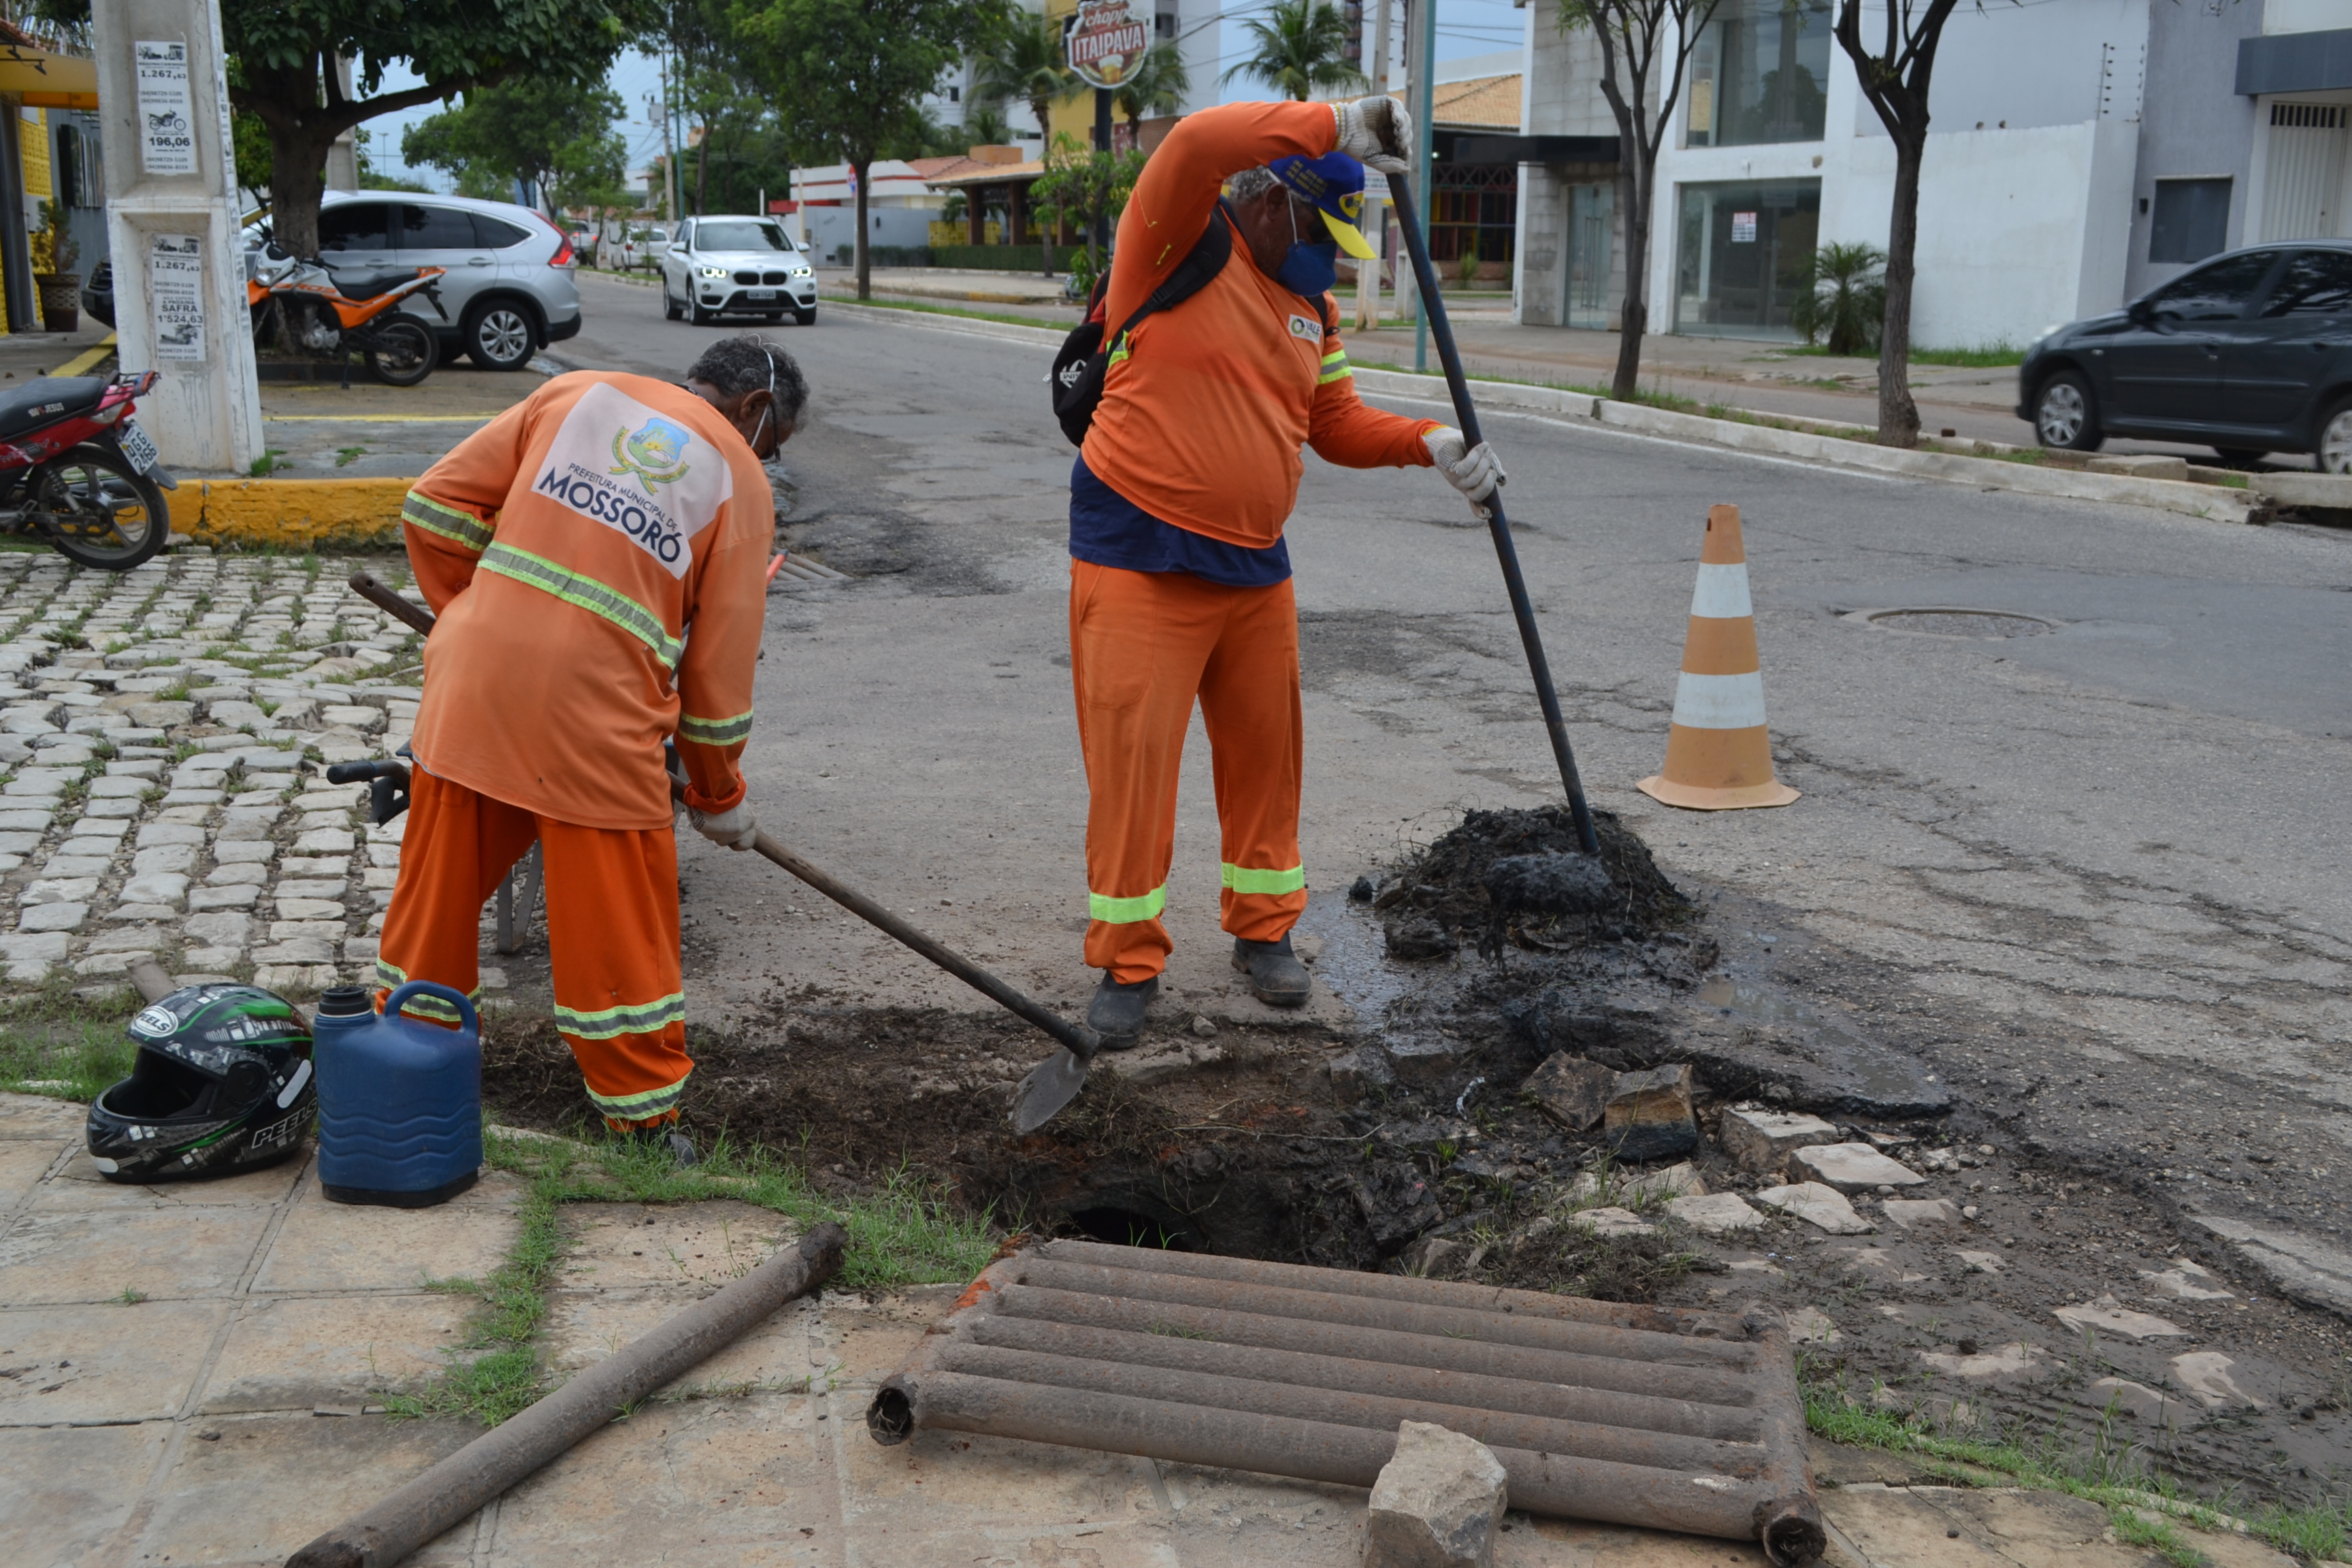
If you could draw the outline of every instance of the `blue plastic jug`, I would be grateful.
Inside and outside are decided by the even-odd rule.
[[[373,1010],[371,988],[339,986],[324,992],[313,1028],[313,1056],[319,1095],[319,1173],[326,1197],[334,1202],[420,1208],[439,1204],[475,1184],[482,1160],[478,1019],[468,999],[450,987],[420,980],[394,989],[381,1016]],[[428,995],[455,1005],[463,1021],[457,1031],[402,1016],[406,998]]]

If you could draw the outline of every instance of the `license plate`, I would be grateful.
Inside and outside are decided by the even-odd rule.
[[[752,300],[772,300],[776,298],[777,291],[771,288],[755,288],[745,290],[746,298]]]
[[[137,472],[143,475],[155,466],[160,458],[160,451],[148,435],[130,420],[125,420],[118,426],[118,439],[123,454]]]

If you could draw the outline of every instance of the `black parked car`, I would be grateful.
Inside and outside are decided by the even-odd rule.
[[[2352,242],[2305,241],[2253,247],[2222,255],[2116,311],[2055,330],[2032,345],[2021,367],[2019,416],[2032,423],[2043,446],[2094,451],[2110,436],[2211,445],[2227,463],[2245,464],[2273,451],[2313,452],[2326,473],[2352,473]]]
[[[110,260],[99,263],[81,289],[80,298],[84,311],[110,328],[116,326],[113,305],[113,284],[111,265]]]

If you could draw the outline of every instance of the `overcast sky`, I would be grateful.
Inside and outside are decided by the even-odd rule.
[[[1436,0],[1437,58],[1442,61],[1519,47],[1524,35],[1524,13],[1507,0]],[[623,98],[629,117],[620,129],[629,144],[630,168],[638,169],[661,150],[662,137],[657,113],[649,112],[648,100],[657,104],[661,88],[658,62],[633,50],[625,52],[608,76],[608,85]],[[446,190],[454,183],[437,170],[408,170],[398,155],[403,129],[437,111],[440,105],[433,104],[370,121],[372,159],[379,169]],[[1234,63],[1242,51],[1242,34],[1236,26],[1224,31],[1225,56],[1219,71]],[[386,91],[416,84],[417,79],[403,68],[387,75]],[[1245,17],[1263,4],[1242,0],[1227,8],[1226,17]],[[1228,99],[1257,96],[1264,88],[1236,83],[1223,94]],[[1370,28],[1371,5],[1367,4],[1366,26]]]

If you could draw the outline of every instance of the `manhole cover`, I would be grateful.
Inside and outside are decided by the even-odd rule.
[[[1860,618],[1877,629],[1930,637],[1996,639],[2045,635],[2058,629],[2058,623],[2027,616],[1990,610],[1950,607],[1891,608],[1861,613]]]

